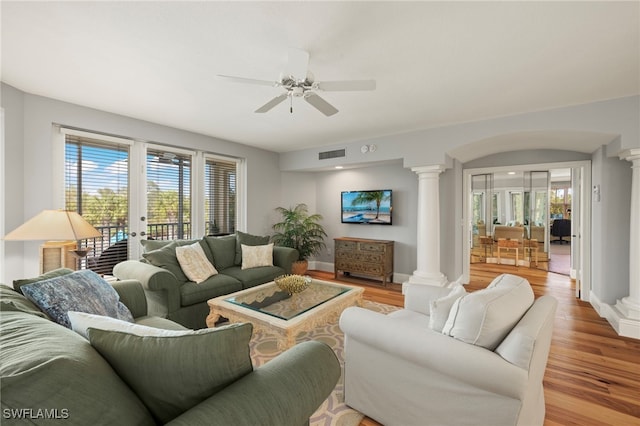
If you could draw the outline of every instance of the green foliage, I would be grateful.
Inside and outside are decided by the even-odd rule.
[[[323,227],[319,222],[323,217],[318,214],[309,215],[307,204],[301,203],[294,207],[288,209],[281,207],[274,209],[282,215],[282,221],[273,225],[272,229],[277,232],[270,239],[277,245],[295,248],[299,253],[299,260],[304,260],[311,256],[319,253],[321,249],[325,247],[324,239],[327,235]]]

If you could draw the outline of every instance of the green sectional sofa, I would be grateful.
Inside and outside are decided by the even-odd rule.
[[[254,370],[249,353],[249,341],[252,331],[251,323],[235,324],[214,329],[191,331],[166,319],[147,316],[146,299],[139,281],[114,282],[122,303],[128,307],[137,324],[153,325],[158,333],[186,333],[168,336],[137,335],[113,329],[87,328],[88,338],[52,320],[33,302],[12,288],[0,284],[0,345],[3,354],[0,359],[1,421],[3,425],[39,424],[92,425],[153,425],[160,424],[183,425],[303,425],[332,391],[340,376],[340,366],[332,349],[322,342],[312,341],[301,343]],[[94,314],[100,320],[122,321]]]
[[[268,282],[280,275],[291,273],[291,266],[298,258],[297,250],[286,247],[273,246],[272,265],[243,268],[243,246],[263,246],[269,244],[269,237],[256,236],[237,231],[236,234],[220,237],[207,237],[197,240],[179,240],[169,241],[143,240],[144,251],[142,259],[125,261],[116,265],[113,270],[113,275],[122,280],[133,279],[141,282],[147,297],[150,313],[155,316],[166,317],[188,328],[197,329],[206,327],[205,321],[209,311],[207,300]],[[190,280],[185,274],[176,256],[176,248],[194,244],[199,243],[207,258],[217,270],[216,274],[199,283]]]

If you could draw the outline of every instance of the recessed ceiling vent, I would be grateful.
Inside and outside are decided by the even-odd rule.
[[[336,158],[345,157],[346,155],[346,150],[344,149],[340,149],[338,150],[328,151],[319,153],[319,160],[322,160]]]

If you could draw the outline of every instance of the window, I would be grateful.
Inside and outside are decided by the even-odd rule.
[[[128,172],[129,146],[65,133],[65,209],[77,212],[103,234],[102,238],[79,241],[81,247],[91,249],[87,257],[81,260],[83,266],[104,274],[111,274],[112,266],[127,258],[128,212],[129,201],[128,188]]]
[[[147,234],[148,238],[163,240],[182,239],[191,239],[191,155],[180,154],[169,150],[148,148],[147,153]]]
[[[237,173],[237,163],[234,161],[210,157],[207,157],[205,163],[205,235],[222,235],[234,233],[236,229]]]

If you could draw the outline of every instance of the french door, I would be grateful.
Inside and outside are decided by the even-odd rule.
[[[244,223],[242,181],[244,161],[205,153],[158,145],[107,135],[59,127],[55,157],[65,159],[56,163],[54,198],[60,203],[57,207],[78,212],[103,234],[101,238],[79,241],[80,245],[91,250],[79,267],[93,269],[102,274],[109,275],[114,265],[126,259],[138,259],[142,253],[141,239],[169,240],[199,238],[205,235],[220,235],[233,233]]]

